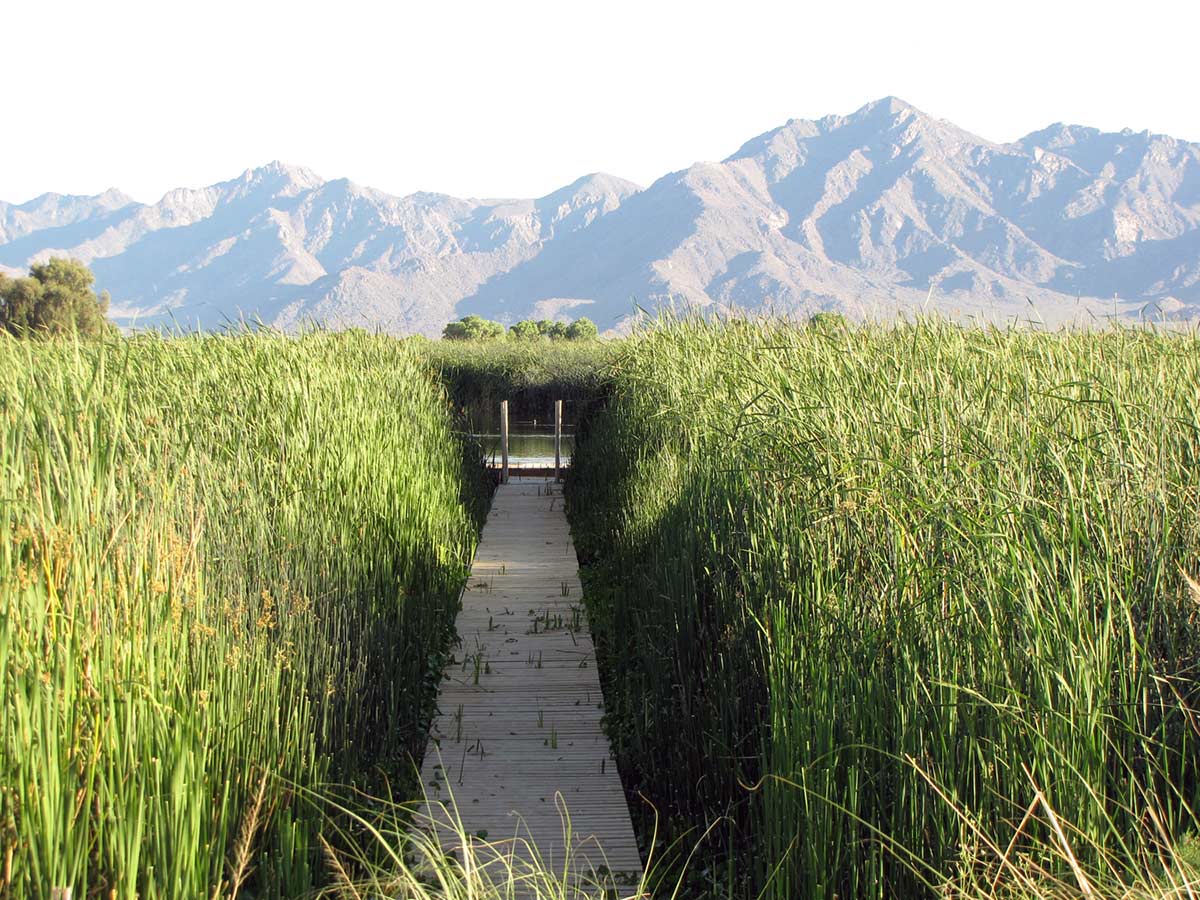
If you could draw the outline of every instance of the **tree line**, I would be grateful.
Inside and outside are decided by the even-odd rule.
[[[599,328],[589,319],[583,316],[569,323],[546,320],[522,320],[506,328],[503,324],[474,315],[469,315],[457,321],[448,323],[443,330],[442,337],[448,340],[466,341],[511,339],[529,341],[544,339],[580,341],[597,339]]]
[[[12,278],[0,273],[0,327],[17,337],[51,337],[74,334],[86,338],[102,336],[117,331],[107,318],[110,299],[107,291],[97,294],[93,289],[94,275],[82,262],[63,258],[52,258],[45,262],[32,265],[28,277]],[[509,339],[527,341],[547,339],[577,341],[592,340],[598,338],[598,327],[584,316],[568,323],[548,320],[522,320],[507,328],[502,324],[473,314],[445,326],[442,338],[461,341]]]

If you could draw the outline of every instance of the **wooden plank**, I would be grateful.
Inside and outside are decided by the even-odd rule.
[[[557,399],[554,407],[555,419],[554,450],[555,455],[554,472],[554,479],[556,483],[560,480],[561,464],[561,448],[562,426],[563,400]]]
[[[576,558],[559,488],[552,482],[514,477],[498,488],[478,548],[457,621],[460,642],[444,673],[421,775],[428,799],[424,815],[444,824],[443,839],[453,831],[443,804],[452,804],[470,841],[510,841],[515,854],[526,858],[533,852],[562,871],[565,853],[572,854],[568,870],[578,874],[607,869],[625,884],[640,877],[642,867],[620,778],[602,724],[604,701],[582,599]]]
[[[509,438],[508,401],[506,400],[501,402],[500,411],[500,425],[502,460],[502,472],[501,477],[502,483],[509,483]]]

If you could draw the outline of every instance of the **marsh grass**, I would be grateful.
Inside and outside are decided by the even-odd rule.
[[[424,742],[423,728],[486,499],[481,476],[453,432],[444,392],[409,346],[384,338],[314,334],[297,339],[257,333],[232,337],[138,338],[89,343],[0,341],[0,894],[13,897],[84,896],[155,898],[299,895],[324,878],[318,814],[290,788],[361,779],[374,768],[408,768]]]
[[[716,894],[779,897],[983,896],[974,872],[1000,860],[980,839],[989,834],[1040,879],[1050,897],[1091,872],[1097,897],[1151,883],[1153,866],[1196,822],[1200,733],[1197,728],[1200,605],[1189,584],[1200,570],[1200,337],[1138,329],[1073,334],[964,329],[929,319],[890,328],[682,322],[628,340],[611,364],[611,399],[577,449],[567,487],[576,543],[589,567],[585,591],[606,683],[611,732],[628,780],[671,816],[669,834],[724,819],[710,851]],[[1030,889],[1003,865],[995,895]],[[1046,801],[1018,830],[1033,797]],[[1053,821],[1071,838],[1066,854]]]
[[[579,845],[573,835],[570,812],[561,793],[554,800],[562,824],[564,852],[552,859],[528,839],[528,833],[519,817],[514,817],[511,831],[505,835],[471,834],[466,827],[452,797],[445,802],[399,802],[389,796],[378,797],[352,796],[340,802],[323,799],[334,810],[330,822],[353,822],[370,840],[342,841],[343,846],[358,848],[354,853],[340,853],[329,845],[324,848],[338,877],[322,894],[342,900],[367,897],[401,897],[411,900],[627,900],[648,897],[645,879],[626,878],[593,861],[603,853],[593,845]]]
[[[356,333],[0,344],[0,891],[9,896],[191,897],[328,895],[427,898],[574,897],[579,885],[529,849],[466,833],[450,811],[428,830],[410,828],[416,806],[372,794],[418,755],[487,493],[477,451],[456,437],[446,395],[490,405],[524,384],[530,397],[577,396],[587,405],[567,492],[612,733],[628,787],[645,795],[653,873],[629,894],[750,897],[1195,898],[1200,638],[1200,338],[1142,330],[1053,334],[962,329],[925,319],[895,328],[680,322],[617,344],[506,349],[398,342]]]

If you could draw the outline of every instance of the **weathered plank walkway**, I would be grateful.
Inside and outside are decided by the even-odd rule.
[[[641,863],[622,786],[601,722],[604,709],[592,642],[583,610],[577,560],[558,487],[543,479],[515,479],[497,489],[475,558],[457,624],[461,644],[443,678],[421,777],[435,817],[446,818],[436,802],[454,802],[465,832],[494,844],[508,841],[523,856],[525,841],[534,846],[544,862],[561,872],[569,850],[569,869],[581,874],[609,871],[625,883],[641,874]],[[570,847],[566,847],[561,805],[570,815]]]

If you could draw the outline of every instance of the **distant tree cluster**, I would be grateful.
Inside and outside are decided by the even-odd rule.
[[[563,340],[591,340],[598,336],[598,328],[589,318],[581,317],[568,324],[546,320],[523,320],[511,326],[508,333],[511,338],[522,340],[533,340],[544,338]]]
[[[513,340],[530,341],[543,339],[580,341],[597,339],[599,329],[589,318],[581,317],[568,324],[546,320],[521,320],[507,329],[507,336]],[[474,340],[499,340],[506,337],[505,328],[501,323],[485,319],[477,315],[470,315],[456,322],[447,323],[443,331],[443,338],[449,340],[469,341]]]
[[[72,334],[87,338],[98,337],[115,329],[106,318],[109,302],[108,292],[97,295],[93,290],[94,274],[79,261],[53,257],[48,262],[32,265],[29,277],[13,279],[0,274],[0,327],[19,337],[49,337]]]
[[[451,322],[446,325],[442,333],[443,339],[463,341],[490,340],[503,338],[505,333],[504,326],[497,322],[484,319],[477,315],[469,315],[456,322]]]

